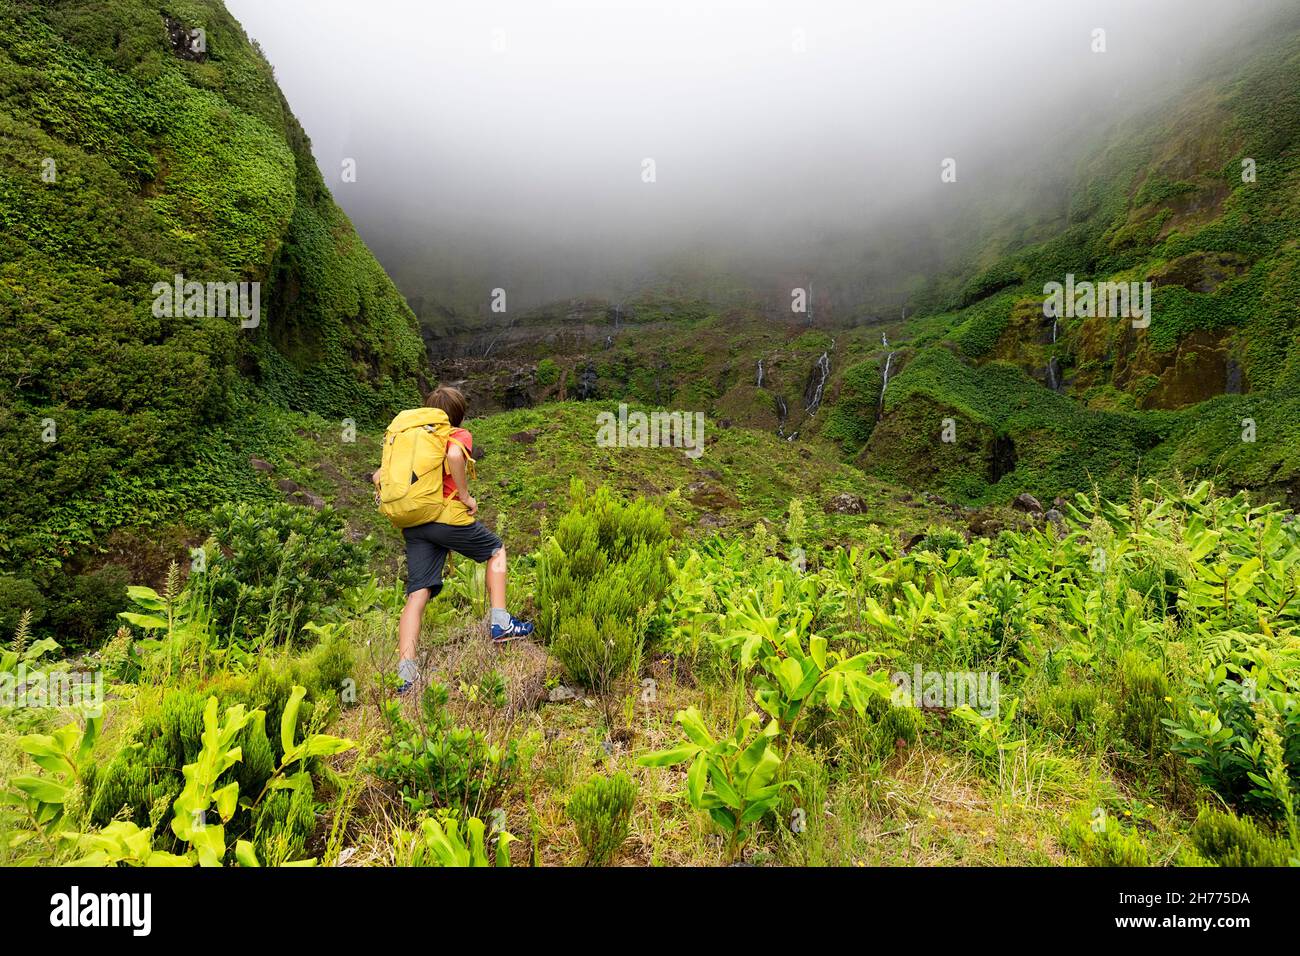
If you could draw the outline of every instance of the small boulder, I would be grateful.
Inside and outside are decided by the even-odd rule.
[[[1039,501],[1033,496],[1027,493],[1020,493],[1015,499],[1013,503],[1013,508],[1030,514],[1037,515],[1043,514],[1043,508]]]
[[[860,514],[866,511],[866,502],[859,496],[849,493],[841,493],[830,499],[823,508],[826,513],[843,514]]]
[[[278,490],[290,495],[299,490],[299,485],[295,482],[289,479],[282,479],[276,482]]]
[[[509,435],[510,440],[522,444],[533,444],[538,438],[540,431],[539,429],[529,429]]]
[[[274,467],[271,463],[256,457],[250,457],[250,465],[257,471],[265,473],[269,473],[273,471]]]
[[[552,703],[561,703],[576,699],[579,695],[574,689],[564,684],[560,684],[555,687],[550,689],[547,696],[547,700]]]
[[[1054,507],[1046,512],[1045,517],[1060,533],[1066,531],[1066,523],[1063,514]]]
[[[999,534],[1006,527],[1006,522],[993,510],[979,509],[970,515],[968,529],[970,536],[991,538]]]
[[[298,490],[291,495],[292,499],[295,503],[310,507],[316,510],[322,510],[325,506],[325,502],[323,498],[310,492]]]
[[[902,549],[905,553],[909,553],[920,544],[924,541],[927,536],[924,532],[919,533],[915,533],[908,538],[902,545]]]

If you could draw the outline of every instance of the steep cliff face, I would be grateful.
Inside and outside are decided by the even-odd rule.
[[[35,526],[71,503],[111,495],[113,483],[139,491],[167,482],[158,469],[184,467],[213,436],[246,420],[243,404],[265,400],[365,423],[417,398],[425,357],[414,316],[329,195],[304,134],[276,85],[270,66],[218,0],[43,2],[0,0],[0,414],[1,496],[0,562],[41,550]]]
[[[1116,391],[1131,408],[1179,409],[1218,395],[1292,388],[1297,385],[1300,267],[1300,17],[1292,13],[1266,40],[1226,58],[1212,78],[1151,114],[1085,142],[1071,197],[1070,221],[1056,238],[1011,254],[971,281],[950,326],[968,359],[1011,361],[1047,385],[1052,357],[1063,371],[1055,386],[1085,402],[1114,401]],[[1069,275],[1079,282],[1150,283],[1152,315],[1149,327],[1136,329],[1122,317],[1070,313],[1054,323],[1042,315],[1044,283],[1066,282]]]

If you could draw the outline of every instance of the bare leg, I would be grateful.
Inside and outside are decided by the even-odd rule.
[[[430,589],[424,588],[408,594],[399,622],[399,660],[414,660],[417,651],[418,639],[424,610],[430,598]]]
[[[507,554],[504,546],[496,551],[488,561],[486,575],[490,607],[496,609],[506,609]]]

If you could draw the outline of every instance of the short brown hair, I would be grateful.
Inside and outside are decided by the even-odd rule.
[[[439,408],[447,414],[450,424],[454,427],[459,427],[463,422],[467,408],[467,401],[464,395],[459,389],[449,386],[440,386],[428,394],[425,403],[426,407]]]

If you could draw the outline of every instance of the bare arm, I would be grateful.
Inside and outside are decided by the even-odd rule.
[[[464,452],[459,445],[449,444],[446,454],[448,471],[453,479],[460,499],[465,505],[471,516],[477,513],[477,501],[469,494],[466,460]]]

